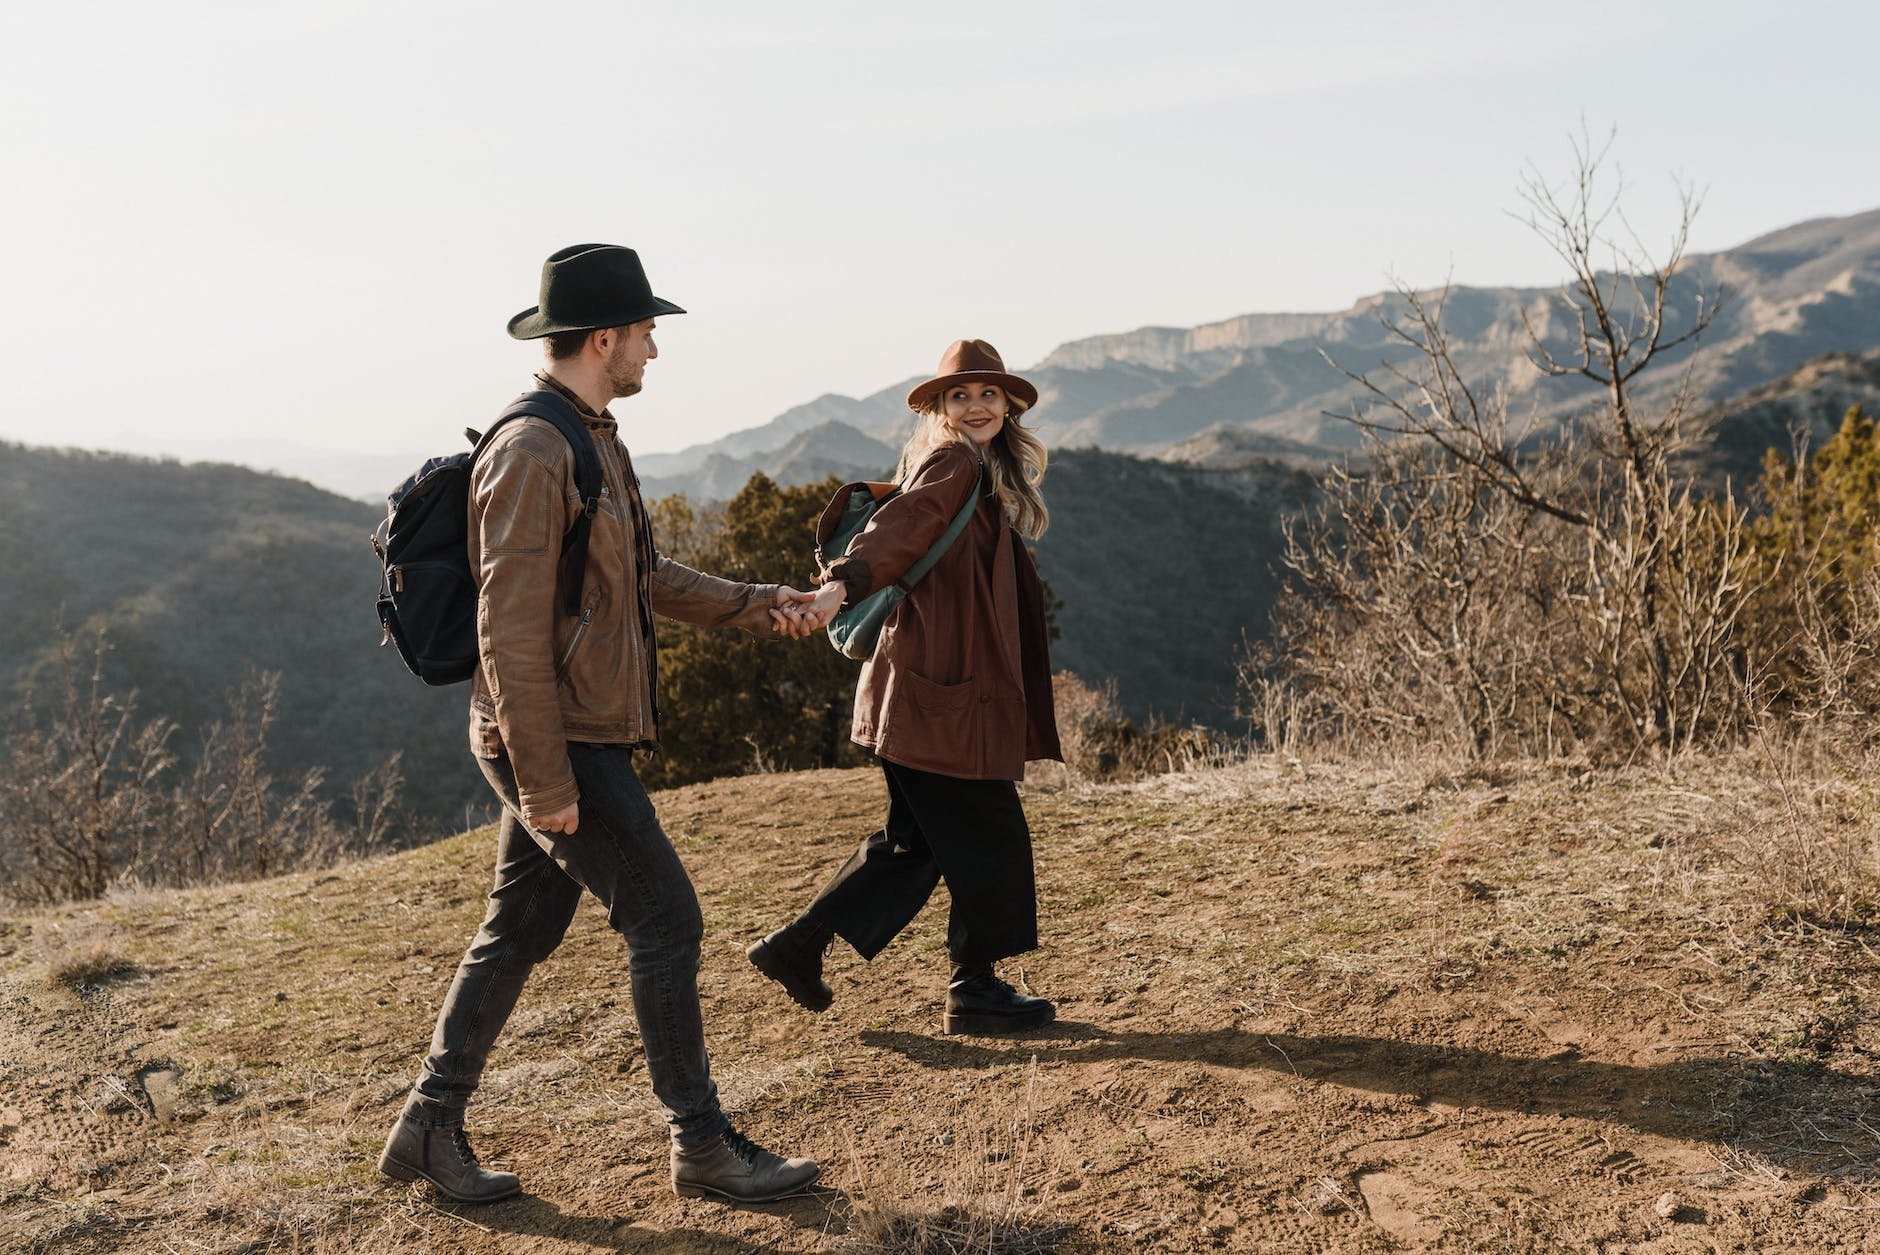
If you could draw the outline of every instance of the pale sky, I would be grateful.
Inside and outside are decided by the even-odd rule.
[[[1614,128],[1635,224],[1668,226],[1675,175],[1706,192],[1694,247],[1717,250],[1798,220],[1880,207],[1873,115],[1877,6],[1854,3],[1181,3],[712,3],[110,3],[8,4],[0,24],[0,438],[251,461],[261,440],[329,450],[448,450],[526,383],[540,349],[505,337],[506,319],[534,301],[541,259],[569,242],[607,241],[639,248],[657,292],[691,311],[662,321],[646,391],[618,408],[635,451],[665,451],[757,424],[825,391],[862,395],[930,367],[953,337],[990,338],[1019,369],[1071,338],[1262,312],[1339,309],[1391,282],[1542,283],[1556,278],[1552,257],[1510,216],[1524,162],[1564,173],[1570,132]]]

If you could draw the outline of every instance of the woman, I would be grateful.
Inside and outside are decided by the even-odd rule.
[[[995,962],[1037,947],[1036,902],[1029,831],[1015,785],[1030,759],[1061,758],[1053,706],[1042,587],[1021,535],[1042,535],[1049,518],[1039,489],[1048,454],[1020,420],[1039,395],[1032,383],[1006,372],[998,352],[983,340],[961,340],[948,347],[935,376],[912,389],[907,404],[919,417],[896,474],[901,492],[884,503],[843,556],[818,575],[822,592],[808,614],[819,621],[898,581],[932,546],[975,493],[978,501],[967,527],[887,621],[858,682],[851,739],[878,755],[887,781],[890,808],[883,828],[867,838],[797,919],[750,947],[749,960],[811,1012],[824,1010],[834,996],[821,974],[829,939],[839,935],[870,961],[911,921],[943,878],[952,898],[947,944],[952,966],[943,1022],[945,1033],[989,1033],[1031,1027],[1053,1019],[1051,1002],[1019,993],[993,973]]]

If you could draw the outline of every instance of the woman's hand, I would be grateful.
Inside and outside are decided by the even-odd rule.
[[[804,621],[812,623],[815,628],[824,627],[831,621],[846,599],[847,593],[845,582],[837,580],[823,584],[814,597],[803,609]]]

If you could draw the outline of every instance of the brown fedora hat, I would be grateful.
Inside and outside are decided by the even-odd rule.
[[[936,375],[913,388],[907,396],[908,408],[918,411],[933,397],[958,382],[984,380],[998,385],[1029,408],[1037,403],[1038,389],[1028,381],[1005,370],[1001,356],[991,344],[983,340],[961,339],[953,342],[942,355]]]

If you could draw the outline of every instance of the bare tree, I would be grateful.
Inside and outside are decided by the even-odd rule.
[[[1473,383],[1459,366],[1442,317],[1447,288],[1431,296],[1399,286],[1402,313],[1381,314],[1389,335],[1411,351],[1408,362],[1365,375],[1331,362],[1361,388],[1362,401],[1343,416],[1385,445],[1398,441],[1435,454],[1435,466],[1485,496],[1474,509],[1516,510],[1550,527],[1523,526],[1518,545],[1549,535],[1555,559],[1580,551],[1577,573],[1556,562],[1549,569],[1579,606],[1575,635],[1634,748],[1683,748],[1741,701],[1741,685],[1733,682],[1728,637],[1748,593],[1733,569],[1742,544],[1743,513],[1733,501],[1700,502],[1674,468],[1674,458],[1696,435],[1689,415],[1690,377],[1686,368],[1669,404],[1653,412],[1637,402],[1639,374],[1700,337],[1718,314],[1719,294],[1691,288],[1687,308],[1674,302],[1698,200],[1680,188],[1680,216],[1663,254],[1654,258],[1627,224],[1601,176],[1609,145],[1595,149],[1584,137],[1574,143],[1574,173],[1559,186],[1530,171],[1520,188],[1530,227],[1567,265],[1568,277],[1548,304],[1569,332],[1552,341],[1535,311],[1522,311],[1529,360],[1543,376],[1592,384],[1598,399],[1553,431],[1511,421],[1505,393]],[[1409,515],[1459,501],[1445,479],[1433,474],[1422,506],[1402,505]],[[1397,478],[1390,489],[1403,498],[1416,483]],[[1509,704],[1482,691],[1483,710]],[[1453,564],[1445,577],[1452,585],[1464,572]],[[1503,587],[1499,595],[1518,598],[1524,591]],[[1504,543],[1484,531],[1482,545]],[[1466,650],[1454,665],[1471,669]],[[1496,527],[1514,536],[1505,518]]]

